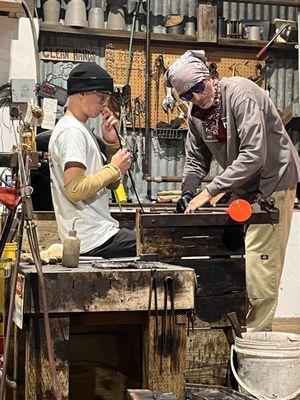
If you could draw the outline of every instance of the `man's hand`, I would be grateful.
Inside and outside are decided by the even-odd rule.
[[[118,122],[117,120],[112,113],[107,107],[103,112],[102,115],[102,134],[105,141],[110,144],[118,143],[118,136],[116,131],[115,128],[117,126]]]
[[[131,165],[132,159],[131,153],[125,148],[123,148],[119,150],[118,149],[117,153],[112,156],[111,160],[111,164],[115,165],[116,166],[121,170],[122,174],[123,174],[129,169]]]
[[[190,192],[185,192],[177,202],[176,209],[178,213],[184,213],[189,203],[193,198],[193,194]]]
[[[201,193],[194,197],[189,203],[185,211],[185,213],[194,213],[196,210],[204,205],[212,199],[212,197],[208,191],[206,190],[208,189],[204,189]]]

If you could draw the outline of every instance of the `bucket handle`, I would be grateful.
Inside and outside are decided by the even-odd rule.
[[[236,372],[233,360],[234,350],[237,354],[238,352],[242,353],[237,349],[235,345],[231,345],[231,354],[230,359],[231,369],[236,380],[240,386],[241,387],[247,392],[254,397],[259,400],[274,400],[274,397],[267,397],[253,390],[246,385],[238,375],[237,370]],[[280,398],[280,400],[292,400],[296,398],[299,394],[300,390],[297,390],[297,392],[295,392],[291,395],[283,398]]]

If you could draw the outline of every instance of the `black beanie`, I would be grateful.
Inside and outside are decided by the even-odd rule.
[[[71,72],[67,81],[67,89],[68,95],[72,95],[78,93],[91,91],[96,90],[113,92],[113,80],[111,76],[101,67],[95,63],[89,62],[86,63],[82,63],[76,66]]]

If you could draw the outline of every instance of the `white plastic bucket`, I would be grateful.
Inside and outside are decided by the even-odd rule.
[[[235,343],[231,349],[231,365],[232,371],[240,387],[240,391],[248,393],[260,400],[272,399],[285,400],[295,399],[300,393],[300,335],[296,334],[279,332],[251,332],[243,334],[243,338],[235,337]],[[237,355],[237,372],[235,369],[233,361],[233,355],[235,351]]]

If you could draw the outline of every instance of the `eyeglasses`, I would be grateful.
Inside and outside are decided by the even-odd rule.
[[[100,91],[96,90],[95,91],[96,93],[102,102],[108,101],[110,99],[111,95],[112,94],[107,93],[104,93]]]
[[[184,93],[180,95],[180,99],[186,101],[191,101],[193,97],[193,93],[203,93],[203,92],[205,89],[205,81],[202,81],[196,84],[190,89]]]
[[[101,102],[105,102],[110,100],[111,94],[109,93],[105,93],[100,90],[92,90],[94,91],[86,92],[86,94],[97,94],[97,95],[99,98]]]

